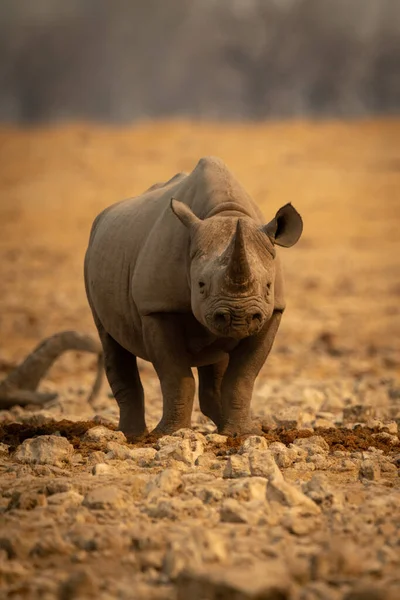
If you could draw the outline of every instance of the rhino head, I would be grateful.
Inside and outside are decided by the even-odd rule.
[[[251,217],[221,216],[217,215],[201,220],[184,203],[171,199],[171,208],[180,221],[188,228],[190,240],[189,280],[192,310],[196,318],[215,335],[240,339],[256,334],[271,317],[274,309],[275,255],[275,245],[289,247],[295,244],[301,236],[303,226],[301,217],[290,203],[279,209],[272,221],[261,227]]]

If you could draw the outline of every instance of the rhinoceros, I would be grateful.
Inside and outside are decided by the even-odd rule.
[[[122,201],[107,208],[94,219],[85,260],[85,283],[88,300],[103,348],[106,374],[120,411],[119,427],[130,440],[146,435],[144,394],[137,365],[137,356],[152,363],[160,381],[163,401],[162,418],[153,433],[161,435],[190,427],[195,388],[192,366],[197,368],[199,381],[199,402],[201,411],[215,423],[219,432],[229,435],[245,435],[258,430],[249,412],[255,380],[271,349],[285,306],[281,267],[275,246],[291,247],[300,239],[303,227],[301,216],[290,203],[281,208],[267,225],[258,206],[219,158],[207,157],[201,159],[190,174],[180,173],[165,183],[155,184],[140,196]]]

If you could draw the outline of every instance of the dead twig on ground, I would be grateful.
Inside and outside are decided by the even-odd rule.
[[[25,359],[22,363],[12,370],[4,380],[0,382],[0,409],[7,409],[16,405],[25,406],[31,404],[41,405],[57,397],[57,393],[38,392],[37,389],[40,382],[57,358],[66,351],[73,350],[93,353],[98,355],[96,378],[87,401],[91,404],[97,396],[100,390],[103,376],[103,355],[100,343],[90,336],[73,331],[64,331],[53,335],[42,341]]]

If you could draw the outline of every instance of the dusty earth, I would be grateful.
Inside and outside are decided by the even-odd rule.
[[[223,158],[263,208],[268,220],[282,204],[291,200],[305,218],[304,236],[296,247],[282,252],[286,273],[288,306],[272,353],[258,380],[253,403],[254,413],[263,420],[264,436],[239,440],[216,436],[212,424],[195,408],[192,430],[130,447],[116,430],[117,408],[105,383],[93,409],[85,399],[95,376],[95,357],[73,352],[64,355],[51,370],[40,389],[60,394],[41,409],[15,407],[0,414],[0,598],[81,599],[251,599],[329,600],[394,599],[400,598],[400,449],[398,431],[400,420],[400,120],[365,122],[232,125],[190,123],[148,123],[120,130],[85,124],[26,130],[0,129],[0,375],[5,375],[42,338],[65,328],[95,334],[83,288],[82,262],[91,221],[103,206],[137,193],[181,170],[190,170],[201,155],[214,154]],[[141,362],[149,426],[156,424],[161,408],[159,387],[151,366]]]

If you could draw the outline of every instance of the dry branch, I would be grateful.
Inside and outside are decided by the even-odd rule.
[[[64,331],[49,337],[43,341],[27,356],[23,362],[10,372],[8,376],[0,383],[0,409],[6,409],[16,405],[25,406],[29,404],[36,404],[41,405],[57,397],[57,393],[49,393],[37,392],[38,385],[58,357],[65,352],[71,350],[94,353],[98,355],[97,370],[96,377],[87,401],[91,404],[98,394],[100,389],[103,375],[103,358],[101,344],[91,337],[74,331]]]

